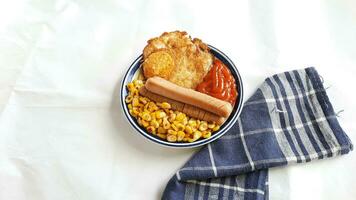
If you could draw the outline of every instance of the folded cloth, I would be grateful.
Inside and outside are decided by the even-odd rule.
[[[353,147],[351,142],[338,123],[336,116],[317,71],[313,68],[307,68],[302,70],[296,70],[275,75],[266,79],[262,85],[245,104],[242,112],[236,124],[222,137],[204,147],[189,160],[171,179],[165,189],[162,199],[177,200],[184,199],[188,200],[205,199],[230,199],[261,200],[268,199],[268,168],[296,163],[302,163],[348,153]]]

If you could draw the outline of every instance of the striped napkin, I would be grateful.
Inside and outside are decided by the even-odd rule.
[[[205,146],[188,161],[171,179],[165,189],[162,199],[176,200],[221,199],[263,200],[268,199],[268,168],[272,167],[305,162],[345,154],[353,149],[351,141],[339,125],[336,115],[330,102],[317,71],[313,68],[308,68],[301,70],[296,70],[275,75],[266,79],[262,85],[245,104],[242,112],[236,124],[222,137],[216,141]]]

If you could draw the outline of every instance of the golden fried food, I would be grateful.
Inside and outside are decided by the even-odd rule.
[[[143,53],[144,58],[143,67],[144,77],[149,78],[155,76],[159,76],[183,87],[194,89],[203,79],[203,78],[209,71],[213,61],[213,56],[210,54],[208,46],[199,39],[191,39],[186,32],[174,31],[175,32],[164,33],[159,37],[149,40],[147,46],[144,48]]]
[[[146,60],[145,58],[144,65],[144,73],[145,77],[152,77],[158,75],[163,78],[168,79],[170,74],[173,70],[175,67],[174,61],[172,56],[173,55],[168,52],[163,50],[162,51],[158,51],[150,54]]]

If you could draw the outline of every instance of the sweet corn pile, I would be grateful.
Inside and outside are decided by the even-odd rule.
[[[127,85],[129,93],[125,100],[129,109],[130,114],[136,118],[140,126],[144,127],[148,132],[170,142],[193,142],[201,138],[207,138],[211,137],[212,133],[220,129],[220,127],[214,123],[210,123],[186,116],[184,113],[171,110],[171,106],[168,102],[157,103],[145,97],[140,96],[139,92],[140,87],[144,86],[144,82],[141,80],[135,80]]]

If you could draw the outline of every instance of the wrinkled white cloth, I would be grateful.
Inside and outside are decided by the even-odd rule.
[[[168,149],[149,142],[137,134],[125,121],[119,105],[119,85],[124,72],[133,60],[140,54],[148,39],[165,31],[184,30],[223,51],[234,61],[243,76],[246,96],[250,96],[265,77],[283,71],[313,66],[322,74],[332,103],[336,111],[341,111],[339,121],[352,140],[356,142],[356,127],[354,121],[356,114],[354,87],[356,72],[356,3],[350,0],[334,1],[286,1],[278,0],[265,2],[253,0],[237,1],[201,1],[175,0],[171,1],[157,0],[104,1],[94,0],[54,0],[50,1],[8,1],[0,6],[0,199],[22,200],[67,199],[159,199],[166,183],[176,170],[180,168],[196,149]],[[349,155],[328,161],[321,161],[285,168],[270,169],[270,199],[285,200],[311,199],[315,200],[334,199],[352,200],[356,195],[356,176],[354,172],[356,165],[356,155],[353,151]]]

